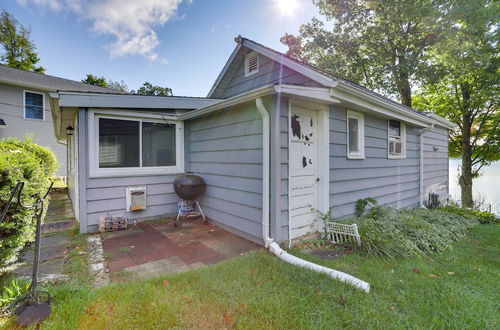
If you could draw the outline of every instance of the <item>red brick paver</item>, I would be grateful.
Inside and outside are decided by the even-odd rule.
[[[227,231],[212,225],[205,225],[200,221],[192,220],[186,223],[182,223],[175,229],[172,222],[141,223],[125,231],[103,234],[103,246],[104,252],[108,259],[108,265],[110,272],[118,272],[130,267],[173,257],[177,257],[190,267],[195,268],[205,265],[209,265],[254,251],[259,250],[259,246]]]

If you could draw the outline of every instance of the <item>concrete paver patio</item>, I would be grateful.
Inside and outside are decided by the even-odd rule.
[[[165,221],[141,223],[127,230],[102,233],[104,254],[108,260],[108,268],[111,273],[125,271],[138,278],[146,278],[194,269],[217,263],[221,261],[240,256],[260,249],[260,246],[227,231],[212,225],[205,225],[201,220],[191,220],[180,223],[176,229],[171,221]]]

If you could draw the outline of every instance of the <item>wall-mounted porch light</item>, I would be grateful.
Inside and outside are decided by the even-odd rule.
[[[68,136],[72,136],[74,132],[74,128],[72,126],[68,126],[66,129],[66,133]]]

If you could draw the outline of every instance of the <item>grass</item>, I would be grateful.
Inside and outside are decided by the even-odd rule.
[[[410,258],[395,261],[352,254],[327,262],[305,255],[299,250],[291,250],[296,255],[349,273],[369,282],[373,290],[367,294],[322,275],[286,264],[265,251],[223,262],[215,266],[166,277],[144,281],[117,283],[98,290],[91,289],[84,283],[70,283],[50,289],[55,298],[52,316],[40,327],[46,329],[144,329],[178,327],[183,328],[352,328],[467,329],[491,329],[499,327],[500,292],[499,279],[500,261],[498,257],[500,225],[482,225],[472,230],[468,239],[453,244],[453,249],[430,257]],[[3,319],[5,328],[13,327],[12,320]]]

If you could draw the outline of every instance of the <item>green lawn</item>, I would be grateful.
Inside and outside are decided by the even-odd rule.
[[[319,274],[286,264],[264,251],[195,271],[146,281],[115,284],[99,290],[91,290],[83,284],[71,283],[52,289],[55,299],[52,315],[42,326],[47,329],[144,329],[178,327],[184,328],[227,327],[250,328],[375,328],[493,329],[500,327],[500,225],[482,225],[473,230],[467,240],[454,244],[452,251],[426,258],[416,258],[396,261],[353,255],[345,256],[331,262],[309,257],[307,259],[347,272],[370,283],[373,289],[367,294]],[[9,320],[4,319],[4,327],[12,326]],[[305,257],[298,250],[292,253]]]

